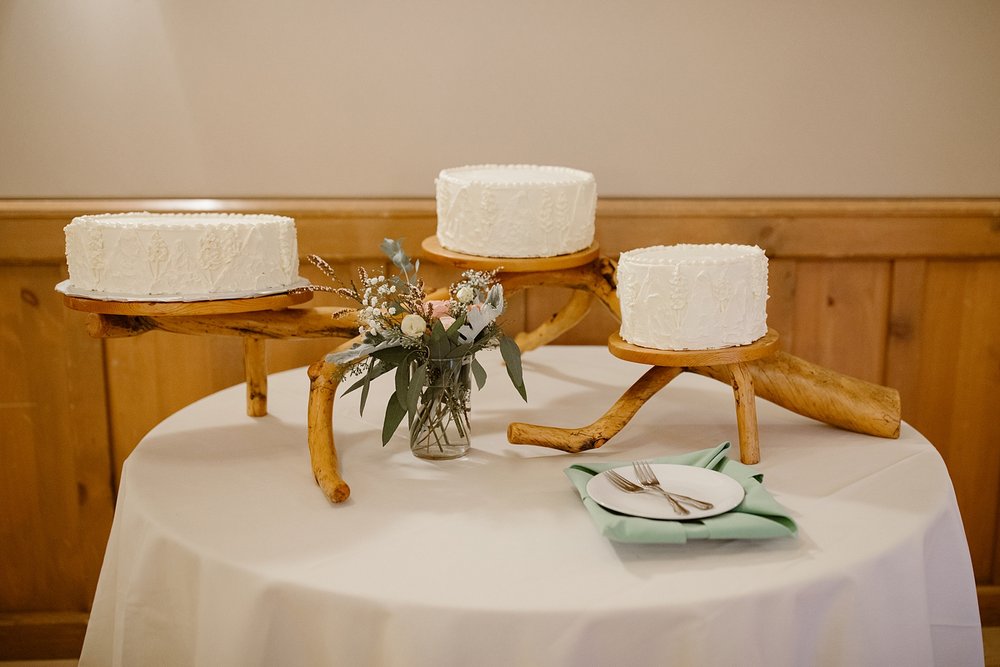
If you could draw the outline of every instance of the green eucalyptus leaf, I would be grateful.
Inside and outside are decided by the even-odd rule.
[[[472,344],[463,344],[455,347],[448,352],[446,356],[450,359],[460,359],[465,356],[470,352],[472,348]]]
[[[409,370],[410,364],[409,359],[399,365],[396,370],[395,379],[395,396],[403,408],[405,409],[408,392],[408,386],[410,382],[410,375]]]
[[[385,255],[391,259],[401,250],[400,243],[394,239],[384,238],[380,245],[380,249]]]
[[[446,332],[453,344],[459,344],[459,329],[464,326],[467,320],[467,315],[463,311],[449,327]]]
[[[435,359],[443,359],[447,357],[451,347],[451,343],[443,326],[439,320],[434,320],[432,324],[429,345],[430,358]]]
[[[372,352],[370,356],[375,358],[382,362],[388,366],[387,370],[394,368],[403,362],[410,353],[411,355],[412,350],[401,346],[395,346]]]
[[[402,247],[402,242],[387,238],[379,245],[382,251],[392,262],[395,266],[405,273],[411,274],[415,273],[415,267],[406,254]]]
[[[419,397],[426,380],[427,370],[426,364],[422,363],[417,365],[413,372],[407,392],[406,399],[406,406],[410,425],[416,416]]]
[[[485,369],[477,359],[473,358],[471,365],[471,370],[476,382],[478,390],[482,390],[485,385],[487,378],[487,373]]]
[[[359,414],[363,415],[364,410],[369,393],[371,378],[372,380],[372,365],[370,365],[369,370],[365,375],[362,381],[363,385],[362,393],[360,399]],[[373,360],[371,364],[375,364]]]
[[[406,409],[397,398],[395,392],[390,397],[386,409],[382,432],[382,444],[385,446],[396,430],[406,413]]]
[[[512,383],[524,400],[527,400],[526,393],[526,389],[524,385],[521,358],[521,352],[514,340],[502,334],[499,339],[499,345],[502,357],[505,363],[508,375]]]

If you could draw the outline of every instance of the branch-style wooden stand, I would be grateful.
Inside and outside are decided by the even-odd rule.
[[[263,416],[267,414],[267,378],[265,338],[270,336],[256,335],[261,312],[282,310],[311,299],[312,293],[308,291],[296,291],[279,294],[249,298],[190,301],[119,301],[88,298],[63,294],[66,307],[92,314],[88,326],[89,333],[95,337],[112,337],[133,336],[155,329],[185,333],[207,334],[220,333],[220,322],[247,324],[248,314],[253,314],[254,324],[244,327],[242,335],[247,396],[247,414],[251,416]]]
[[[740,460],[747,465],[759,463],[760,456],[755,397],[752,377],[747,367],[748,362],[764,358],[777,351],[779,335],[772,328],[760,339],[747,345],[708,350],[688,350],[670,351],[640,347],[624,341],[617,332],[609,336],[609,349],[613,355],[624,360],[682,371],[702,367],[718,367],[723,375],[728,375],[734,392],[739,439]],[[620,411],[619,419],[630,412],[626,407]],[[605,431],[605,441],[616,432]],[[662,377],[675,376],[679,373],[667,373]]]
[[[778,350],[769,342],[727,361],[726,352],[714,351],[706,358],[683,358],[648,350],[636,352],[611,342],[612,353],[652,367],[624,393],[605,415],[590,425],[576,429],[513,423],[507,428],[510,443],[545,446],[576,453],[602,446],[621,429],[647,400],[681,372],[693,372],[733,385],[737,403],[737,421],[741,426],[741,457],[754,461],[754,442],[742,434],[756,433],[754,394],[799,414],[849,430],[882,437],[898,437],[900,425],[899,392],[825,369]],[[339,308],[287,308],[312,298],[308,290],[254,299],[178,303],[102,301],[65,296],[66,306],[91,313],[88,330],[95,337],[135,336],[153,330],[198,335],[233,335],[243,337],[248,391],[247,414],[260,416],[266,413],[266,372],[264,343],[268,339],[309,338],[351,338],[336,349],[346,349],[357,340],[358,322],[355,310]],[[620,307],[616,293],[615,262],[600,255],[596,244],[582,252],[555,258],[512,259],[475,257],[443,250],[432,236],[422,245],[429,256],[460,268],[495,269],[507,295],[535,287],[565,287],[575,291],[567,304],[533,331],[519,333],[515,340],[525,352],[546,344],[579,323],[596,301],[601,303],[620,321]],[[308,441],[313,475],[328,500],[337,503],[348,499],[351,490],[341,476],[332,420],[336,388],[346,369],[325,358],[309,366]],[[430,298],[444,298],[447,290],[439,290]]]

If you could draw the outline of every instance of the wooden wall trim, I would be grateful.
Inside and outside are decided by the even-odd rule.
[[[983,626],[1000,626],[1000,585],[988,584],[982,584],[977,586],[977,595],[979,602],[981,621]]]
[[[966,199],[600,199],[597,213],[598,238],[605,253],[613,255],[630,248],[634,238],[653,238],[665,244],[722,242],[757,243],[775,258],[972,258],[1000,257],[1000,198]],[[136,211],[198,211],[265,212],[295,217],[304,246],[332,258],[377,257],[377,239],[402,232],[414,242],[434,232],[435,206],[434,199],[220,199],[0,199],[0,263],[61,263],[63,257],[52,250],[63,247],[62,228],[75,214]]]
[[[0,613],[0,660],[19,661],[23,660],[58,659],[76,659],[80,655],[89,614],[85,612],[29,612],[25,613]]]

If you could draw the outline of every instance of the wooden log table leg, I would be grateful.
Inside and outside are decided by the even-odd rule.
[[[515,341],[523,353],[539,348],[551,342],[580,323],[590,310],[595,298],[591,292],[574,291],[566,305],[554,314],[547,320],[530,332],[520,332],[515,337]]]
[[[620,431],[631,419],[646,401],[682,372],[682,368],[654,366],[645,372],[615,403],[606,413],[590,425],[578,428],[563,428],[522,423],[516,422],[509,424],[507,434],[510,444],[524,444],[544,446],[572,453],[577,453],[600,447]]]
[[[267,415],[267,375],[266,342],[263,338],[247,336],[243,340],[244,366],[245,371],[247,403],[247,415],[255,417],[259,417]]]
[[[309,366],[310,389],[307,414],[307,433],[311,464],[315,480],[329,501],[335,503],[345,502],[350,495],[350,488],[341,476],[337,451],[335,446],[333,428],[333,410],[336,390],[339,384],[339,376],[342,370],[338,366],[323,359]]]
[[[755,396],[752,376],[744,363],[731,364],[726,367],[731,376],[735,400],[741,462],[745,464],[755,464],[760,462],[759,438]]]

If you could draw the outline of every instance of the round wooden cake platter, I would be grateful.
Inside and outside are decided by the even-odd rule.
[[[241,313],[283,309],[293,305],[304,303],[312,298],[312,292],[306,289],[258,297],[193,301],[118,301],[87,298],[63,294],[64,304],[71,309],[98,314],[141,316],[184,316]]]
[[[747,345],[705,350],[664,350],[637,346],[623,340],[617,332],[612,333],[608,341],[608,347],[613,356],[629,361],[655,366],[684,367],[712,366],[742,363],[759,359],[778,351],[779,333],[773,329],[768,329],[767,333],[759,339]]]
[[[489,270],[500,268],[507,273],[523,273],[541,271],[550,271],[580,267],[592,262],[599,257],[599,245],[596,240],[587,249],[570,254],[548,257],[515,258],[511,257],[488,257],[465,254],[449,250],[441,246],[436,236],[428,236],[422,243],[423,250],[430,255],[460,269]]]

